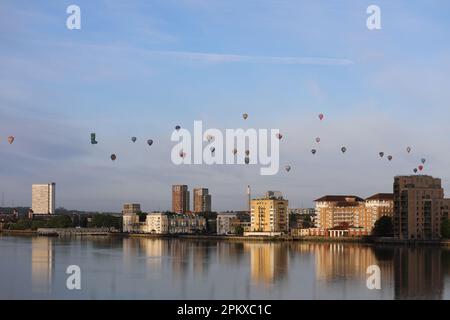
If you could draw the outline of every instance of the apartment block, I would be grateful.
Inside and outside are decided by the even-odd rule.
[[[289,230],[288,205],[288,200],[284,199],[281,193],[277,191],[268,191],[263,198],[251,200],[251,232],[264,233],[269,233],[271,234],[276,233],[287,234]]]
[[[194,193],[193,200],[194,213],[211,212],[211,196],[207,188],[194,188],[193,193]]]
[[[449,199],[444,199],[444,192],[440,179],[425,175],[413,176],[398,176],[394,178],[394,236],[400,239],[415,240],[426,240],[439,239],[441,236],[440,231],[442,219],[447,216],[448,218],[450,201]]]
[[[167,215],[163,213],[149,213],[146,217],[146,221],[144,227],[144,232],[148,233],[163,234],[167,234],[169,231],[169,220]]]
[[[189,212],[190,208],[190,196],[187,185],[173,185],[172,188],[172,212],[182,214]]]
[[[123,205],[123,208],[122,212],[124,215],[129,214],[131,214],[141,212],[141,209],[140,204],[134,203],[127,203]]]
[[[33,213],[38,215],[47,214],[55,214],[55,183],[50,183],[46,184],[32,184],[32,209]]]

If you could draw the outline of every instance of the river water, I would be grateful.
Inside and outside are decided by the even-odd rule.
[[[361,244],[293,242],[245,242],[142,238],[94,237],[60,238],[10,236],[0,235],[0,299],[450,299],[450,249],[431,247],[421,247],[373,246]],[[81,290],[69,290],[66,285],[69,275],[65,272],[70,265],[80,266],[81,274]],[[367,286],[367,268],[372,265],[380,266],[381,290],[369,290]]]

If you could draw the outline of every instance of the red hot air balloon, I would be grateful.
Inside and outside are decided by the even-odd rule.
[[[319,115],[319,119],[322,120],[323,120],[324,116],[322,113],[320,114]]]
[[[418,168],[421,172],[424,168],[424,166],[420,165],[419,164]]]
[[[12,144],[13,143],[15,139],[14,136],[9,136],[8,139],[9,144]]]

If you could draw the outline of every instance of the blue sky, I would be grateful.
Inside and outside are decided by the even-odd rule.
[[[145,210],[170,209],[171,184],[178,183],[209,187],[213,197],[213,210],[245,209],[245,188],[250,183],[256,195],[271,189],[283,191],[293,207],[312,205],[312,200],[324,194],[356,194],[362,196],[391,191],[394,174],[411,174],[423,156],[427,159],[425,173],[442,178],[444,186],[450,191],[450,129],[447,122],[450,117],[450,43],[449,2],[445,0],[423,1],[341,1],[239,0],[61,1],[4,1],[0,4],[0,190],[5,193],[6,205],[31,205],[31,183],[53,181],[57,183],[57,205],[70,208],[119,211],[123,202],[140,202]],[[284,135],[281,145],[281,165],[292,165],[290,173],[281,170],[277,176],[259,176],[259,166],[174,166],[170,160],[171,134],[175,124],[192,129],[194,120],[202,120],[205,128],[279,128]],[[366,9],[371,3],[381,7],[382,30],[370,31],[366,28]],[[66,8],[71,4],[81,6],[82,30],[68,30]],[[376,156],[380,150],[395,157],[391,163]],[[89,138],[90,132],[96,132],[100,144],[91,146]],[[10,134],[17,138],[12,146],[5,141]],[[149,137],[156,142],[151,148],[144,143]],[[344,156],[338,151],[344,144],[349,150]],[[110,153],[118,154],[118,161],[111,163]],[[316,117],[323,112],[326,118],[321,124]],[[316,157],[309,154],[312,147],[319,149]],[[314,140],[318,135],[323,140],[318,147]],[[246,122],[241,119],[244,111],[250,115]],[[408,145],[414,150],[409,155],[404,151]],[[130,142],[131,135],[138,138],[136,145]]]

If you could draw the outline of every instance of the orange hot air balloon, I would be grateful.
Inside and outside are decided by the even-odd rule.
[[[15,139],[14,136],[9,136],[8,139],[9,144],[12,144],[13,143]]]

